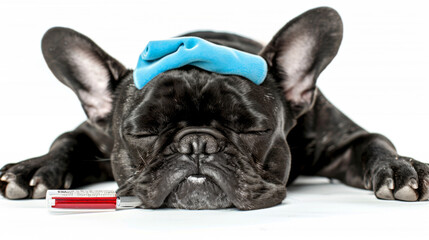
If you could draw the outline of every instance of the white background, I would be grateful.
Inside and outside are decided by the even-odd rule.
[[[138,55],[149,40],[163,39],[193,30],[218,30],[238,33],[266,43],[287,21],[309,9],[320,6],[331,6],[339,12],[344,22],[344,36],[342,45],[336,58],[320,76],[318,85],[329,99],[352,119],[369,131],[382,133],[394,142],[400,154],[428,162],[429,109],[428,105],[429,33],[429,8],[424,1],[253,1],[83,1],[44,1],[0,0],[0,165],[44,154],[56,136],[76,126],[86,118],[78,101],[71,91],[56,80],[44,62],[40,48],[40,40],[46,30],[54,26],[70,27],[88,36],[109,53],[130,68],[135,66]],[[328,185],[322,179],[316,184],[292,188],[282,206],[261,211],[243,212],[232,210],[211,211],[145,210],[133,210],[109,213],[54,215],[47,213],[42,201],[8,201],[0,198],[0,232],[11,236],[54,237],[53,233],[68,232],[68,238],[82,234],[87,237],[106,230],[111,238],[125,232],[144,238],[150,235],[165,235],[173,233],[178,237],[217,238],[221,235],[251,234],[256,237],[284,232],[284,237],[297,234],[324,236],[328,235],[355,237],[379,235],[422,236],[427,235],[429,203],[407,203],[376,200],[369,192],[353,189],[336,184]],[[115,184],[95,186],[97,188],[115,188]],[[54,232],[48,236],[42,229],[49,229]]]

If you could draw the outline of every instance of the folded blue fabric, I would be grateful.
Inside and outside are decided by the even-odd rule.
[[[264,59],[260,56],[248,53],[224,46],[214,44],[198,37],[185,37],[181,38],[175,38],[167,40],[155,41],[149,42],[139,58],[136,69],[134,71],[134,82],[138,89],[143,88],[146,84],[160,73],[187,65],[192,65],[201,68],[205,70],[222,74],[230,74],[242,76],[259,85],[264,81],[267,73],[267,65]]]

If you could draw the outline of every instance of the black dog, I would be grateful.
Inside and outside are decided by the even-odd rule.
[[[2,167],[0,190],[7,199],[43,198],[47,189],[70,188],[114,178],[119,185],[118,195],[135,195],[141,198],[144,208],[168,207],[194,209],[208,209],[234,207],[241,209],[255,209],[273,206],[282,202],[286,195],[286,185],[300,175],[315,175],[338,179],[350,186],[373,190],[378,198],[412,201],[429,199],[429,166],[411,158],[399,156],[391,142],[381,135],[368,133],[349,119],[331,104],[315,85],[318,76],[336,55],[342,39],[342,22],[337,12],[329,8],[318,8],[307,12],[294,19],[281,29],[265,47],[252,40],[233,34],[209,32],[195,32],[185,35],[200,37],[212,42],[260,55],[267,61],[269,70],[266,80],[259,86],[242,77],[231,75],[220,75],[189,66],[160,74],[140,91],[134,86],[131,71],[107,54],[88,38],[70,29],[53,27],[42,39],[42,50],[48,66],[57,78],[76,93],[88,117],[87,121],[74,130],[62,135],[55,141],[46,155]]]

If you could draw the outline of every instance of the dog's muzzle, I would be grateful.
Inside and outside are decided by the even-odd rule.
[[[232,203],[228,200],[227,196],[213,180],[209,176],[202,174],[201,168],[204,168],[206,164],[213,164],[209,162],[215,161],[213,155],[222,151],[225,144],[224,136],[217,130],[209,128],[191,127],[180,130],[176,135],[174,139],[176,149],[178,153],[184,155],[194,162],[198,170],[198,172],[189,176],[178,185],[167,198],[166,205],[170,207],[192,209],[209,209],[224,208],[232,206]]]

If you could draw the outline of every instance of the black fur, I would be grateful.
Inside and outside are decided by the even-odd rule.
[[[216,43],[260,55],[267,60],[269,71],[266,80],[259,86],[239,76],[215,74],[190,66],[161,73],[140,91],[133,85],[132,72],[106,53],[88,38],[70,29],[54,28],[47,32],[42,41],[42,50],[49,67],[57,78],[77,93],[89,120],[74,130],[59,137],[46,155],[14,164],[9,164],[2,168],[1,194],[10,199],[41,198],[48,188],[66,188],[113,179],[119,183],[118,195],[139,195],[145,208],[171,207],[193,209],[210,209],[232,207],[245,210],[270,207],[280,203],[286,197],[286,186],[299,175],[315,175],[338,179],[350,186],[371,189],[378,198],[412,201],[429,199],[429,165],[405,157],[399,156],[390,141],[381,135],[368,133],[349,119],[331,104],[315,85],[318,76],[336,55],[342,39],[342,23],[338,14],[331,8],[319,8],[308,11],[285,25],[265,47],[254,41],[234,34],[210,32],[193,32],[183,36],[197,36]]]

